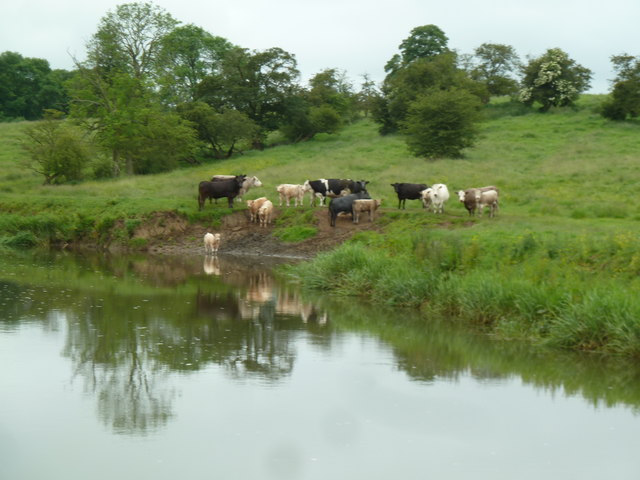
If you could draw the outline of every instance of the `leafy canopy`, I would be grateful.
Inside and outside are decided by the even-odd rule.
[[[489,95],[495,96],[508,95],[512,95],[516,93],[519,85],[513,75],[521,68],[520,62],[515,50],[512,46],[500,44],[484,43],[474,50],[474,56],[477,60],[477,64],[470,71],[471,78],[485,84]]]
[[[408,65],[416,60],[434,57],[448,51],[448,38],[442,30],[435,25],[426,25],[413,28],[410,34],[410,36],[403,40],[399,47],[401,53],[393,56],[385,66],[386,73],[393,73]]]
[[[63,84],[71,74],[62,70],[52,70],[46,60],[35,58],[26,58],[17,53],[7,51],[0,55],[0,120],[20,119],[33,120],[42,119],[45,109],[56,109],[62,111],[67,110],[68,98]]]

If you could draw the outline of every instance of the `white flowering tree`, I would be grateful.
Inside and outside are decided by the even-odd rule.
[[[541,105],[540,110],[545,112],[554,106],[570,106],[575,102],[580,94],[589,88],[592,72],[588,69],[578,64],[560,49],[556,48],[547,50],[541,57],[531,59],[522,69],[523,76],[518,99],[527,106],[531,106],[536,102]]]

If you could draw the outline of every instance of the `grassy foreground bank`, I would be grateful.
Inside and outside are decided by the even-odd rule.
[[[265,195],[275,201],[275,186],[281,183],[300,183],[308,178],[345,177],[368,180],[371,194],[383,200],[382,232],[357,234],[349,243],[292,272],[305,286],[344,295],[357,295],[388,304],[419,307],[428,315],[445,313],[455,319],[483,324],[502,337],[524,337],[561,347],[636,355],[640,354],[640,302],[638,298],[640,204],[633,199],[640,179],[640,125],[608,122],[594,112],[601,98],[586,95],[577,109],[537,114],[502,101],[491,104],[480,142],[461,160],[426,161],[409,156],[401,137],[378,137],[375,125],[367,121],[358,122],[339,135],[323,136],[304,144],[277,147],[231,159],[159,175],[103,181],[89,181],[73,186],[44,187],[41,178],[21,166],[22,152],[15,144],[23,124],[0,124],[0,243],[6,246],[29,246],[65,242],[118,242],[138,249],[146,245],[134,235],[137,227],[156,211],[172,212],[194,222],[216,225],[228,209],[220,205],[197,212],[196,184],[214,173],[245,173],[259,176],[265,187],[250,192],[247,199]],[[448,184],[450,191],[492,183],[501,187],[501,209],[496,219],[470,219],[454,197],[448,202],[444,216],[424,212],[417,202],[411,202],[406,211],[399,211],[391,183],[400,181]],[[292,215],[276,229],[300,228],[309,215]]]

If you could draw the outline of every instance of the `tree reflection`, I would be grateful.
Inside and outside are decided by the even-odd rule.
[[[171,378],[172,372],[188,373],[216,364],[233,379],[255,377],[271,382],[278,382],[290,375],[295,363],[294,339],[314,310],[312,305],[303,303],[299,296],[286,289],[281,290],[267,268],[260,269],[221,262],[203,265],[205,276],[199,276],[199,266],[193,261],[176,260],[156,266],[153,258],[146,262],[135,258],[112,265],[103,276],[130,280],[135,285],[180,286],[169,291],[147,290],[131,287],[128,293],[102,291],[100,296],[86,296],[81,302],[66,306],[68,330],[64,354],[72,360],[75,378],[83,379],[85,389],[96,396],[100,418],[119,432],[147,433],[163,426],[172,417],[173,403],[176,395]],[[218,273],[211,283],[211,267]],[[172,272],[167,279],[158,278],[168,271]]]

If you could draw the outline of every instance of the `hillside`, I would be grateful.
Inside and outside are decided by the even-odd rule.
[[[21,166],[22,150],[15,144],[22,124],[0,124],[0,190],[2,197],[1,214],[61,216],[78,215],[95,226],[117,219],[139,219],[155,211],[173,211],[185,216],[191,221],[215,222],[227,209],[207,206],[202,214],[197,211],[197,183],[215,173],[245,173],[258,176],[265,186],[250,192],[247,199],[265,195],[276,200],[275,186],[281,183],[300,183],[309,178],[347,177],[368,180],[372,196],[383,199],[384,211],[394,212],[397,201],[390,184],[396,182],[446,183],[451,191],[491,183],[501,187],[501,217],[491,225],[505,227],[512,223],[533,228],[582,228],[589,219],[589,229],[633,228],[640,217],[640,205],[630,201],[640,178],[637,162],[640,155],[639,125],[608,122],[593,112],[600,98],[596,96],[585,96],[578,110],[559,110],[545,114],[523,111],[507,103],[496,102],[490,106],[480,142],[461,160],[444,159],[430,162],[410,156],[399,136],[380,137],[374,124],[365,120],[351,126],[338,135],[323,135],[307,143],[270,148],[262,152],[252,151],[238,157],[163,174],[96,182],[91,181],[71,186],[42,186],[41,178]],[[466,215],[463,207],[452,199],[447,206],[449,220],[455,223]],[[409,202],[408,212],[422,211],[418,202]]]
[[[472,224],[478,229],[590,231],[597,229],[605,232],[633,228],[640,217],[640,205],[628,201],[640,179],[640,173],[636,167],[640,149],[638,125],[610,123],[593,112],[601,97],[585,96],[577,110],[559,110],[543,114],[524,110],[505,101],[497,101],[489,106],[480,141],[463,159],[427,161],[410,156],[401,137],[377,135],[375,123],[365,120],[354,124],[338,135],[322,135],[310,142],[271,148],[262,152],[252,151],[232,159],[174,171],[166,174],[123,178],[109,181],[89,181],[73,186],[43,186],[41,177],[23,167],[24,152],[17,144],[24,123],[0,124],[0,219],[5,226],[2,236],[6,239],[25,231],[32,231],[40,239],[93,242],[118,241],[140,249],[157,242],[134,231],[142,224],[151,222],[153,212],[173,212],[204,228],[215,228],[229,211],[223,204],[206,207],[203,212],[197,212],[197,183],[216,173],[245,173],[259,176],[264,186],[249,193],[247,199],[265,195],[274,200],[278,199],[274,188],[281,183],[302,183],[305,179],[339,177],[369,180],[372,197],[383,199],[382,215],[390,214],[393,221],[404,217],[396,208],[397,200],[390,184],[396,182],[446,183],[451,192],[473,186],[495,184],[501,188],[501,211],[498,219],[490,222],[469,219],[461,204],[452,198],[443,219],[424,214],[418,201],[408,202],[407,212],[420,215],[411,222],[425,225],[443,223],[450,226]],[[302,215],[280,223],[279,228],[308,222]],[[128,230],[119,234],[107,231],[115,225]],[[309,224],[317,229],[318,220]]]

